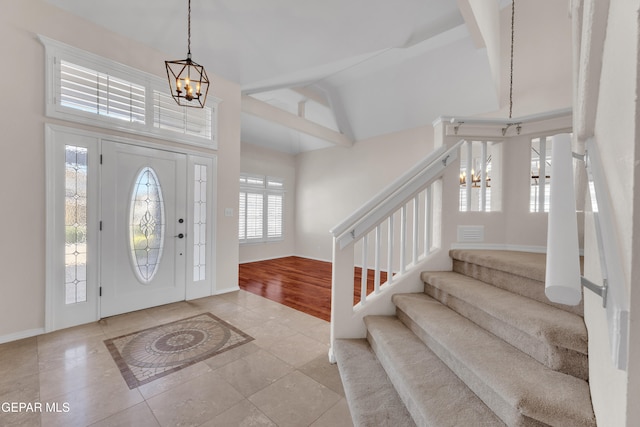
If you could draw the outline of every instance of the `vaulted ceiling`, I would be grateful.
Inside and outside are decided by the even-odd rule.
[[[315,103],[306,114],[323,116],[322,126],[333,127],[348,141],[359,141],[375,136],[429,124],[440,115],[472,115],[496,111],[500,106],[500,87],[496,88],[487,51],[463,17],[463,0],[192,0],[191,49],[194,60],[205,66],[208,72],[239,83],[244,94],[262,102],[286,109],[308,99]],[[102,26],[166,53],[168,59],[184,59],[187,46],[187,0],[113,0],[98,2],[82,0],[47,0],[53,4]],[[281,122],[244,111],[242,119],[242,140],[292,153],[321,148],[335,144],[320,135],[295,129]],[[334,123],[327,123],[327,111],[333,115]],[[503,5],[511,1],[484,0]]]

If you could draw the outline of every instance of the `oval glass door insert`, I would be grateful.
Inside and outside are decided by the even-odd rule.
[[[165,228],[165,218],[164,203],[161,186],[157,175],[151,167],[145,167],[140,171],[135,180],[131,197],[129,221],[129,244],[133,268],[138,279],[145,284],[150,283],[157,272],[163,252]]]

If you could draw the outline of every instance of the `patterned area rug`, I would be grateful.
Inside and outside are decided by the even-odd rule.
[[[251,341],[253,338],[231,325],[208,312],[195,316],[104,341],[130,389],[140,386],[201,361]]]

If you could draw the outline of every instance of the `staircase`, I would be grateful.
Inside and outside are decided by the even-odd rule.
[[[549,302],[544,295],[545,255],[521,252],[478,250],[452,250],[453,272],[423,272],[424,293],[393,295],[396,316],[366,316],[367,339],[336,339],[334,350],[355,426],[549,426],[596,426],[588,382],[587,332],[582,316],[582,308],[557,305]]]

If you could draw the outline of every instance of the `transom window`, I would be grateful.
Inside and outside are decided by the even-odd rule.
[[[132,123],[145,123],[145,87],[66,61],[60,60],[60,103],[62,107],[74,109]]]
[[[240,179],[239,224],[239,237],[240,243],[253,243],[282,240],[284,236],[283,224],[284,196],[284,181],[280,178],[247,174],[241,174]]]
[[[47,116],[105,128],[118,130],[212,148],[216,148],[217,105],[220,100],[210,96],[206,108],[198,109],[177,105],[168,92],[166,80],[158,77],[56,41],[40,36],[40,40],[45,45],[47,57],[47,95],[46,112]]]

